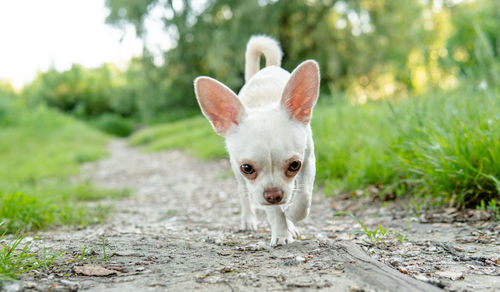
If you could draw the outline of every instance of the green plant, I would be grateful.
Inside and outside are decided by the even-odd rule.
[[[107,261],[117,253],[113,252],[111,254],[107,254],[106,251],[106,243],[105,238],[106,237],[102,236],[102,256],[101,262],[105,262]]]
[[[186,149],[187,151],[200,158],[227,157],[224,147],[223,139],[215,134],[208,121],[203,116],[199,116],[170,123],[153,126],[138,132],[131,137],[130,141],[132,145],[139,145],[144,146],[149,150],[172,149]]]
[[[497,200],[493,199],[489,200],[486,207],[484,200],[481,200],[480,205],[479,205],[475,207],[479,210],[491,212],[491,213],[495,219],[495,220],[500,221],[500,204],[498,204]]]
[[[98,259],[94,257],[94,248],[87,249],[81,246],[80,247],[81,251],[74,259],[74,261],[79,262],[99,263],[103,263],[106,262],[117,253],[113,252],[109,254],[108,255],[106,248],[106,241],[104,236],[103,235],[101,239],[102,242],[101,246],[102,254],[102,258]]]
[[[396,240],[401,243],[408,240],[408,236],[407,235],[396,231],[397,232],[394,232]],[[410,233],[410,227],[412,220],[411,216],[410,218],[409,216],[407,228],[407,233]]]
[[[88,251],[85,247],[80,246],[80,248],[81,252],[75,257],[74,261],[78,262],[82,262],[87,260],[91,258],[88,257],[92,255],[93,250],[91,247]]]
[[[106,145],[109,140],[107,136],[81,122],[43,106],[28,107],[19,100],[11,100],[6,107],[7,117],[0,125],[0,222],[5,222],[0,227],[0,234],[4,232],[11,233],[31,231],[62,224],[74,224],[85,225],[98,222],[106,215],[108,207],[97,206],[91,209],[83,202],[105,198],[116,198],[126,196],[130,192],[123,190],[105,190],[97,188],[86,182],[71,182],[70,178],[78,174],[81,163],[95,160],[106,156]]]
[[[377,228],[373,230],[369,230],[361,220],[357,217],[349,213],[344,212],[340,212],[333,215],[333,217],[346,215],[351,217],[355,219],[359,223],[363,230],[363,232],[367,235],[371,242],[377,242],[382,241],[386,239],[391,235],[393,235],[395,239],[401,243],[408,240],[407,235],[401,233],[397,231],[391,231],[379,224],[378,224]],[[410,216],[408,223],[408,233],[410,230],[410,225],[412,221]]]
[[[133,123],[131,120],[115,114],[106,113],[90,121],[90,123],[100,130],[104,132],[115,136],[124,137],[128,136],[132,133],[133,129]]]
[[[17,278],[19,274],[27,272],[34,269],[42,268],[46,268],[62,254],[47,254],[47,250],[43,249],[41,253],[36,253],[31,251],[31,243],[27,242],[23,247],[22,243],[26,236],[26,235],[13,237],[13,239],[9,240],[5,239],[5,234],[0,236],[0,289],[3,283],[1,282]],[[7,241],[6,244],[2,242]]]
[[[13,233],[40,229],[53,222],[54,218],[53,214],[57,209],[56,205],[49,204],[45,204],[37,198],[20,192],[10,194],[4,194],[0,193],[0,217],[3,221],[3,223],[0,227],[0,232]]]
[[[336,216],[340,216],[345,215],[350,216],[356,220],[361,226],[364,232],[372,242],[375,242],[383,240],[388,236],[388,233],[387,228],[385,228],[379,224],[377,228],[373,230],[369,230],[360,219],[349,213],[341,212],[333,215],[334,217]]]

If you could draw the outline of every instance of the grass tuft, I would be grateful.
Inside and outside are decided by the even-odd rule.
[[[3,234],[0,238],[0,289],[2,288],[3,282],[15,279],[21,274],[34,269],[45,268],[51,263],[56,260],[59,255],[57,254],[47,254],[47,250],[45,250],[41,253],[36,253],[31,251],[31,243],[27,242],[23,246],[22,243],[25,239],[25,236],[17,236],[10,240],[7,240]]]

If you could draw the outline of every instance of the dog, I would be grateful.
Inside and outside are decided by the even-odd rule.
[[[241,204],[241,226],[243,230],[257,230],[255,207],[263,207],[271,228],[271,246],[285,245],[290,243],[300,236],[295,226],[297,222],[307,217],[310,209],[315,175],[315,159],[313,138],[310,123],[313,109],[318,99],[320,80],[319,65],[313,60],[304,61],[291,73],[281,68],[282,51],[278,42],[270,37],[261,35],[250,37],[245,54],[245,84],[237,95],[225,85],[215,79],[204,76],[197,77],[194,81],[195,94],[202,112],[209,121],[216,133],[224,138],[230,160],[230,164],[238,183],[238,191]],[[260,71],[260,56],[265,56],[266,66]]]

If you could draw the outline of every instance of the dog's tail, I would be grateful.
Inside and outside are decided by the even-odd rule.
[[[281,66],[282,51],[278,42],[274,39],[270,37],[263,35],[257,35],[251,37],[247,44],[245,59],[245,81],[247,81],[260,70],[260,56],[264,55],[266,62],[266,67],[274,65],[277,66]]]

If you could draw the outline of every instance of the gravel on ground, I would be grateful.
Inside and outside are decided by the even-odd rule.
[[[349,262],[341,262],[342,252],[335,243],[350,241],[356,243],[372,258],[403,274],[447,291],[500,291],[500,228],[497,221],[487,220],[484,212],[473,210],[459,212],[451,208],[410,216],[405,201],[383,202],[355,193],[356,199],[325,197],[320,190],[315,193],[310,216],[298,225],[302,238],[287,246],[269,248],[270,230],[265,220],[263,212],[259,213],[260,224],[257,232],[240,232],[240,211],[236,183],[226,160],[201,161],[179,151],[168,151],[149,153],[127,146],[126,141],[121,140],[110,143],[110,158],[86,165],[81,178],[105,187],[130,189],[134,195],[128,198],[112,202],[114,210],[105,223],[82,228],[65,228],[37,233],[31,236],[35,249],[50,248],[55,252],[63,252],[62,260],[47,270],[24,275],[20,281],[9,283],[3,288],[8,291],[26,290],[75,291],[174,291],[197,290],[224,291],[270,291],[323,289],[329,291],[379,291],[376,285],[360,281],[348,269]],[[371,240],[355,219],[349,216],[332,216],[338,212],[347,212],[356,215],[370,231],[379,230]],[[103,261],[103,237],[107,259]]]

